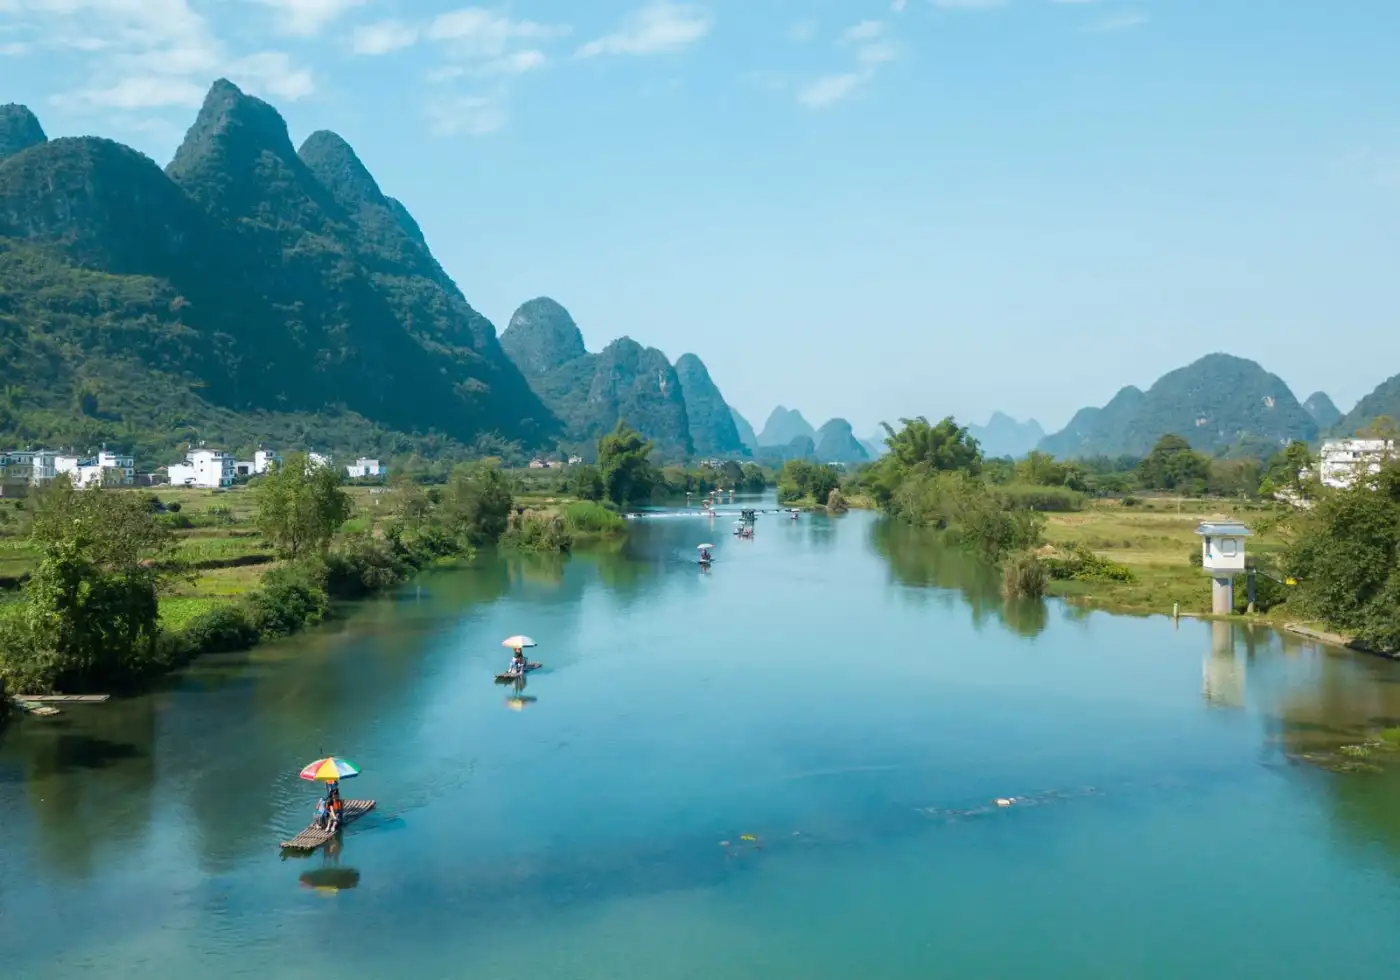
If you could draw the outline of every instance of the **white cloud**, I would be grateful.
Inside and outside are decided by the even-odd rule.
[[[804,43],[813,39],[817,33],[818,25],[815,20],[807,19],[796,22],[789,28],[788,35],[791,40],[800,43]]]
[[[972,11],[993,9],[1005,6],[1010,0],[930,0],[935,7],[951,10],[965,10]]]
[[[885,29],[884,23],[878,20],[865,20],[846,29],[842,35],[842,40],[847,43],[873,39],[883,36]]]
[[[22,42],[7,42],[5,43],[0,43],[0,56],[5,57],[16,57],[28,54],[31,50],[30,45]]]
[[[507,116],[503,98],[498,95],[464,95],[440,101],[429,106],[428,115],[432,131],[439,136],[449,136],[461,134],[483,136],[499,130],[505,123]]]
[[[352,49],[356,54],[377,55],[387,54],[413,45],[419,37],[419,30],[416,26],[391,19],[356,27],[352,39]]]
[[[321,33],[324,28],[353,8],[362,5],[366,0],[255,0],[257,2],[274,9],[278,14],[278,30],[285,34],[303,37],[312,37]]]
[[[534,41],[560,37],[569,32],[568,26],[544,24],[526,20],[515,21],[494,11],[478,7],[468,7],[439,15],[428,28],[427,35],[432,40],[445,43],[454,54],[463,58],[499,58],[506,54],[512,43],[518,41]]]
[[[19,0],[18,4],[32,24],[40,46],[69,50],[82,57],[86,79],[69,91],[51,95],[50,104],[76,111],[113,110],[127,113],[199,107],[213,78],[223,74],[257,94],[290,101],[310,94],[316,88],[311,72],[295,65],[287,53],[274,51],[241,53],[230,49],[190,0]],[[155,134],[161,122],[148,115],[113,118],[113,126]],[[336,4],[345,8],[346,0],[302,0],[300,16],[324,16]],[[281,0],[274,5],[289,11],[296,4]]]
[[[891,11],[897,14],[903,12],[907,5],[907,0],[891,0],[890,7]]]
[[[603,55],[645,55],[675,51],[691,45],[707,36],[713,25],[713,19],[708,9],[700,4],[676,2],[672,0],[653,0],[626,18],[619,30],[584,44],[575,52],[578,57],[585,58]]]
[[[1147,22],[1149,16],[1140,12],[1128,12],[1105,17],[1086,26],[1084,30],[1091,33],[1113,33],[1137,27]]]
[[[823,108],[845,99],[873,80],[880,66],[897,59],[899,52],[898,48],[888,35],[888,26],[884,21],[871,19],[858,22],[845,29],[838,38],[838,45],[852,52],[857,70],[827,74],[816,79],[797,91],[797,101],[810,109]]]
[[[499,58],[486,62],[482,67],[482,71],[487,74],[518,75],[543,67],[548,59],[542,51],[534,49],[525,49],[509,53]]]
[[[152,75],[124,78],[107,87],[95,87],[54,96],[50,102],[62,108],[79,107],[133,110],[178,106],[190,108],[199,107],[205,95],[205,88],[183,78]]]
[[[850,96],[868,77],[862,72],[849,72],[820,77],[800,90],[797,97],[800,103],[810,108],[822,108]]]
[[[312,93],[316,89],[311,72],[307,69],[295,67],[287,53],[278,51],[266,51],[248,55],[226,65],[225,73],[230,80],[254,93],[290,101],[294,101]]]

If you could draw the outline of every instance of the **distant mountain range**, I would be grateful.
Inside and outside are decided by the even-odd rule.
[[[731,411],[700,358],[687,352],[673,366],[662,352],[623,336],[595,354],[586,350],[581,331],[566,309],[552,298],[540,297],[520,305],[500,338],[501,347],[520,370],[535,393],[563,423],[566,438],[582,446],[592,443],[623,420],[652,442],[661,458],[676,460],[698,456],[748,456]]]
[[[977,440],[984,455],[989,458],[1011,457],[1019,459],[1034,449],[1045,436],[1044,430],[1034,419],[1021,423],[999,411],[995,411],[985,426],[971,424],[967,426],[968,433]]]
[[[1217,352],[1164,375],[1145,392],[1131,386],[1121,389],[1105,406],[1080,409],[1065,428],[1041,440],[1037,448],[1063,458],[1146,454],[1160,436],[1170,433],[1182,436],[1197,450],[1213,454],[1236,452],[1265,454],[1294,439],[1313,443],[1323,436],[1349,436],[1382,414],[1400,418],[1400,374],[1387,380],[1343,417],[1326,393],[1316,392],[1301,405],[1286,384],[1254,361]]]

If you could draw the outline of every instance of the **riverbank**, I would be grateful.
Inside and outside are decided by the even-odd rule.
[[[425,569],[473,561],[479,536],[461,523],[471,502],[450,501],[441,487],[399,491],[359,486],[343,488],[349,500],[348,515],[330,539],[328,548],[294,561],[284,560],[258,527],[258,491],[244,487],[216,490],[111,491],[144,495],[151,503],[148,514],[174,537],[173,567],[157,597],[157,631],[154,648],[145,650],[119,684],[109,680],[103,687],[123,693],[142,690],[154,680],[201,655],[246,650],[266,640],[286,636],[338,614],[342,604],[393,588]],[[580,547],[604,547],[626,535],[626,521],[600,504],[560,495],[523,494],[495,502],[501,523],[484,539],[487,545],[506,551],[561,553]],[[37,560],[28,550],[27,519],[22,506],[13,509],[25,520],[6,520],[6,554]],[[45,685],[31,684],[35,677],[16,667],[10,663],[11,679],[29,694],[47,693]],[[2,599],[7,607],[23,602],[23,592],[11,590]],[[16,588],[23,585],[28,567],[14,576]]]
[[[1044,557],[1066,556],[1083,547],[1129,572],[1123,581],[1107,577],[1091,580],[1051,579],[1048,594],[1112,611],[1138,614],[1171,613],[1175,606],[1184,615],[1209,616],[1211,611],[1211,582],[1191,556],[1200,554],[1201,538],[1194,532],[1202,520],[1227,514],[1251,526],[1274,512],[1271,506],[1199,499],[1162,497],[1137,499],[1136,505],[1119,500],[1094,500],[1079,511],[1047,514],[1044,535],[1048,548],[1041,550]],[[1260,532],[1248,539],[1248,554],[1267,563],[1281,553],[1285,543],[1274,534]],[[1285,603],[1254,617],[1278,625],[1289,619]]]

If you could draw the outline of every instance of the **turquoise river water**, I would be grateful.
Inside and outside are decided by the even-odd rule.
[[[730,519],[660,514],[636,522],[623,549],[563,559],[483,558],[469,569],[432,574],[324,629],[238,657],[207,658],[152,695],[19,722],[0,742],[0,977],[20,978],[311,978],[342,970],[363,978],[550,980],[801,978],[1394,978],[1400,969],[1400,769],[1341,774],[1299,759],[1400,721],[1400,665],[1314,647],[1259,628],[1090,613],[1056,602],[1003,605],[988,574],[912,532],[855,512],[839,518],[760,516],[753,541],[730,536]],[[317,789],[296,779],[303,763],[334,752],[363,767],[345,794],[379,801],[332,852],[284,861],[276,845],[306,824]],[[500,639],[520,631],[535,637],[542,668],[520,693],[491,683],[507,659]],[[696,544],[716,544],[713,570],[695,565]]]

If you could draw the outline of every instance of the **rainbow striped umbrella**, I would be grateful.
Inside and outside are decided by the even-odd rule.
[[[359,768],[346,760],[334,757],[327,757],[311,763],[302,769],[299,775],[301,779],[309,781],[330,781],[354,777],[359,774]]]

